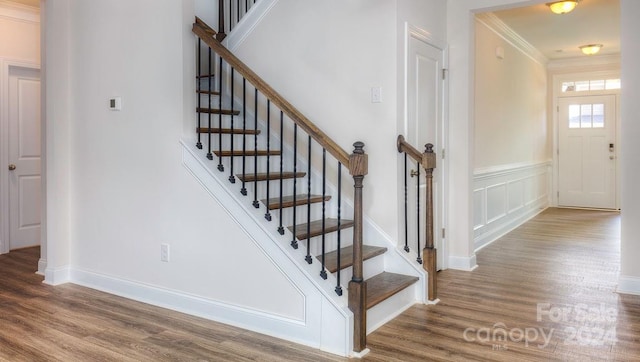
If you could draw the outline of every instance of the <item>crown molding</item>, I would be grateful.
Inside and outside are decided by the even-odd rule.
[[[40,23],[40,9],[36,7],[29,6],[5,0],[0,0],[0,18],[9,18],[9,19],[22,21],[34,23]]]
[[[489,12],[487,13],[476,14],[476,20],[484,25],[525,55],[532,59],[534,61],[542,65],[546,65],[549,61],[547,57],[531,44],[528,42],[501,20],[493,13]]]

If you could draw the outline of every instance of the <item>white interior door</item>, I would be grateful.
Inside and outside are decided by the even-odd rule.
[[[443,127],[442,119],[443,83],[442,75],[443,69],[443,51],[429,44],[419,37],[410,36],[408,44],[407,73],[406,83],[407,99],[406,110],[407,114],[405,127],[406,131],[405,137],[408,142],[421,152],[425,152],[425,146],[428,142],[434,145],[433,149],[438,155],[438,164],[434,172],[433,182],[434,190],[434,239],[435,246],[438,251],[437,258],[438,269],[442,268],[444,261],[444,253],[442,233],[443,225],[443,184],[442,180],[443,172],[441,158]],[[426,185],[424,169],[420,169],[419,183],[421,218],[417,220],[417,207],[409,207],[408,223],[409,227],[409,240],[415,240],[419,234],[420,248],[424,248],[426,238],[425,225],[425,205]],[[411,206],[415,204],[417,190],[414,177],[410,179],[408,200]],[[413,162],[409,161],[409,165],[413,170],[417,168]]]
[[[558,202],[559,206],[616,209],[616,174],[617,160],[615,95],[610,95],[598,96],[568,97],[559,99],[559,187]]]
[[[41,119],[40,106],[40,72],[36,69],[11,66],[9,70],[8,95],[9,133],[9,165],[4,166],[9,168],[9,240],[10,250],[40,245],[41,214],[41,150],[40,123]]]

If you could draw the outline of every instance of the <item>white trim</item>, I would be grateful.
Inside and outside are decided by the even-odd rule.
[[[14,2],[4,0],[0,0],[0,18],[8,18],[8,19],[21,21],[33,23],[40,23],[40,12],[38,8],[16,3]]]
[[[549,61],[547,57],[531,44],[523,38],[494,14],[490,12],[484,13],[476,14],[476,20],[492,31],[516,49],[537,63],[545,66]]]
[[[70,281],[71,269],[69,265],[61,267],[55,268],[49,268],[45,269],[45,278],[43,282],[45,284],[55,286],[71,282]]]
[[[260,0],[253,5],[240,21],[226,37],[223,42],[226,48],[233,52],[245,41],[249,34],[251,34],[256,27],[278,2],[278,0]]]
[[[478,267],[475,252],[472,256],[468,257],[453,256],[449,256],[448,260],[449,264],[448,266],[450,269],[466,271],[473,271]]]
[[[36,272],[36,274],[44,276],[47,266],[47,262],[46,258],[42,257],[41,257],[38,262],[38,269]]]
[[[313,339],[316,332],[313,327],[317,320],[299,320],[285,317],[241,306],[209,299],[169,289],[141,283],[77,268],[72,268],[71,273],[71,282],[75,284],[149,304],[223,323],[288,340],[320,349],[320,342],[317,338]]]
[[[473,220],[474,248],[476,252],[524,223],[546,209],[550,203],[550,186],[552,161],[545,162],[519,163],[482,169],[481,173],[474,175],[473,193],[474,197],[473,203],[475,219]],[[488,193],[493,189],[497,189],[497,193]]]
[[[481,168],[477,168],[474,172],[474,180],[480,180],[482,179],[508,175],[528,169],[535,168],[541,166],[548,166],[551,161],[531,162],[526,162],[507,164]]]
[[[619,282],[617,290],[618,294],[619,293],[625,294],[640,295],[640,278],[636,277],[629,276],[625,276],[621,275],[619,278]]]

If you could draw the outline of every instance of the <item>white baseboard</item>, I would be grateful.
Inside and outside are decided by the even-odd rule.
[[[141,302],[207,319],[280,338],[316,348],[322,347],[309,335],[315,327],[310,325],[318,321],[292,319],[247,308],[168,289],[80,269],[72,268],[70,274],[72,283]]]
[[[38,269],[36,273],[36,274],[43,275],[44,277],[47,266],[47,260],[44,258],[40,258],[38,262]]]
[[[469,257],[449,256],[448,261],[449,263],[448,268],[450,269],[466,271],[474,271],[477,267],[476,255],[474,254]]]
[[[626,276],[621,275],[619,278],[619,282],[617,290],[618,293],[625,294],[640,295],[640,278],[636,277]]]
[[[47,267],[44,272],[45,279],[44,279],[43,283],[55,286],[63,284],[70,282],[70,268],[68,265],[63,267],[53,268]]]

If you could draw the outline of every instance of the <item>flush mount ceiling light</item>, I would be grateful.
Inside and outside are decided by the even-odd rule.
[[[589,45],[584,45],[579,47],[584,55],[593,55],[598,53],[603,46],[602,44],[587,44]]]
[[[578,2],[577,0],[575,1],[559,1],[548,3],[545,5],[549,6],[550,10],[556,14],[565,14],[571,12],[576,6]]]

